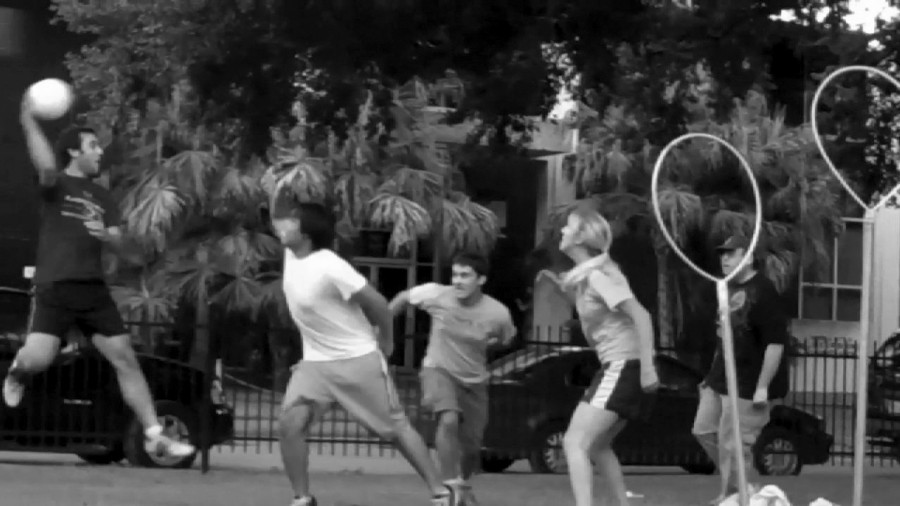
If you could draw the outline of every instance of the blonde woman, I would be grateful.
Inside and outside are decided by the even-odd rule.
[[[611,504],[628,505],[628,495],[620,465],[611,444],[629,420],[642,417],[652,398],[649,394],[658,388],[658,379],[654,364],[653,331],[650,314],[635,298],[624,275],[608,254],[613,239],[609,223],[596,211],[581,209],[570,214],[566,225],[562,230],[560,249],[576,263],[575,267],[559,276],[545,269],[537,277],[549,277],[574,301],[585,337],[597,352],[602,366],[574,412],[564,439],[564,446],[576,506],[592,506],[592,458],[615,501]]]

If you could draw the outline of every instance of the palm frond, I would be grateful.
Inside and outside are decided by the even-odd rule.
[[[679,246],[684,246],[690,233],[698,229],[705,220],[705,212],[702,200],[698,195],[681,188],[670,187],[662,189],[659,193],[659,211],[668,232]]]
[[[247,174],[235,167],[228,167],[222,174],[218,181],[215,198],[217,206],[221,206],[236,202],[244,207],[257,202],[262,198],[263,193],[262,182],[260,178],[251,174]]]
[[[211,298],[211,302],[220,305],[229,313],[234,313],[253,314],[256,310],[263,292],[263,285],[254,277],[246,275],[240,275],[229,279],[227,283]]]
[[[219,169],[220,165],[215,154],[206,151],[188,150],[179,153],[165,161],[163,168],[167,178],[172,184],[178,188],[185,199],[203,205],[209,200],[209,189],[213,186],[212,182],[216,171]]]
[[[430,200],[442,194],[444,189],[444,178],[439,174],[422,170],[418,170],[407,167],[403,167],[396,171],[390,180],[395,181],[400,194],[416,202],[422,203]]]
[[[137,238],[145,244],[152,245],[159,251],[165,249],[167,233],[172,230],[178,219],[182,217],[185,209],[185,202],[176,187],[163,181],[158,173],[145,179],[143,183],[133,189],[126,198],[125,203],[126,207],[125,222],[130,236]]]

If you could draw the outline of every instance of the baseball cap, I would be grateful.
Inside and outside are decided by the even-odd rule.
[[[750,246],[750,240],[744,236],[740,235],[734,235],[729,237],[722,243],[716,247],[716,252],[731,251],[741,248],[746,249]]]

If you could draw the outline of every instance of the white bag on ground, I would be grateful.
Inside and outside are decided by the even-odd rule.
[[[811,505],[809,506],[838,506],[838,505],[827,500],[823,498],[819,498],[809,504]]]
[[[791,506],[784,492],[776,486],[772,485],[768,485],[757,491],[750,487],[749,494],[750,492],[749,506]],[[724,500],[719,506],[740,506],[740,494],[736,493]]]

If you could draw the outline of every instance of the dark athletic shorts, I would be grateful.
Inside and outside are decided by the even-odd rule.
[[[29,319],[29,333],[42,333],[55,336],[64,341],[70,330],[74,327],[81,331],[84,336],[89,339],[97,334],[109,337],[128,333],[123,320],[105,282],[101,281],[68,281],[42,285],[36,285],[33,290],[31,313]]]
[[[653,407],[654,395],[645,393],[642,388],[640,378],[641,365],[639,360],[615,360],[603,364],[601,368],[596,374],[590,386],[586,391],[582,400],[594,407],[616,413],[620,418],[628,420],[647,420]]]

